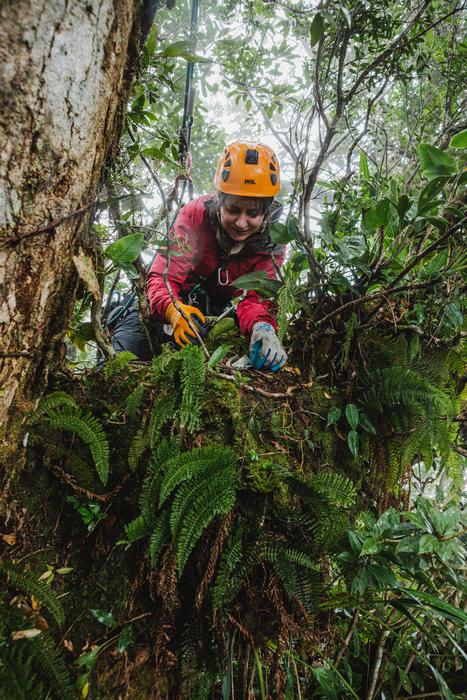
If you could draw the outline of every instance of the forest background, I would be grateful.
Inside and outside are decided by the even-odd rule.
[[[195,33],[193,3],[114,0],[33,4],[24,1],[2,5],[1,216],[0,254],[2,534],[0,652],[0,698],[17,698],[380,698],[465,697],[465,526],[463,490],[465,447],[465,237],[465,3],[439,0],[400,2],[202,2]],[[289,355],[288,367],[278,375],[232,369],[229,359],[247,348],[229,319],[215,326],[204,343],[142,363],[127,353],[113,354],[105,321],[110,301],[135,288],[150,338],[152,330],[144,293],[145,268],[155,251],[170,247],[168,229],[183,196],[196,195],[212,190],[213,169],[224,143],[237,137],[264,140],[276,149],[284,168],[283,219],[272,228],[275,241],[288,244],[288,256],[276,282],[252,274],[238,284],[277,301],[280,336]],[[193,121],[189,160],[179,143],[187,64],[194,69]]]

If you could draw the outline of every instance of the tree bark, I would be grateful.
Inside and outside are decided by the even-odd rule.
[[[0,9],[0,247],[0,464],[3,468],[2,481],[4,488],[20,465],[26,419],[46,383],[49,368],[59,356],[72,307],[78,277],[71,257],[86,243],[93,206],[105,163],[117,144],[123,122],[124,109],[141,47],[154,15],[156,0],[34,0],[5,0]]]

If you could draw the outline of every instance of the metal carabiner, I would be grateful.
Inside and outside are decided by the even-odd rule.
[[[228,271],[227,269],[220,267],[222,268],[218,268],[218,284],[221,286],[229,286],[230,283]]]

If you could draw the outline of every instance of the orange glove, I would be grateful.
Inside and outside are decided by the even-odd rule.
[[[187,322],[176,308],[173,302],[171,303],[166,310],[166,318],[170,323],[174,331],[174,338],[176,343],[181,346],[191,343],[191,339],[196,337]],[[200,319],[203,325],[206,321],[205,317],[200,310],[192,306],[184,304],[177,300],[179,306],[190,320],[194,323],[195,319],[191,320],[191,315],[196,316]]]

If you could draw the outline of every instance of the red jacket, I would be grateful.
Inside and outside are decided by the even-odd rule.
[[[210,224],[205,205],[210,196],[203,196],[186,204],[179,213],[171,233],[171,239],[175,242],[172,247],[168,278],[172,291],[177,299],[181,292],[188,292],[200,280],[209,278],[208,290],[211,298],[230,299],[241,294],[241,290],[231,286],[232,281],[249,272],[264,270],[272,280],[276,278],[274,263],[271,252],[262,252],[250,254],[240,252],[225,258],[217,243],[214,229]],[[277,331],[277,323],[271,314],[274,304],[268,300],[261,300],[257,292],[248,290],[245,298],[237,304],[237,313],[242,334],[250,334],[253,326],[257,321],[264,321],[271,324]],[[151,312],[163,319],[171,300],[163,278],[166,259],[162,254],[158,254],[151,267],[148,277],[148,294]],[[273,252],[278,266],[282,265],[285,250],[283,246],[279,253]],[[219,274],[221,282],[227,282],[226,286],[219,284]]]

